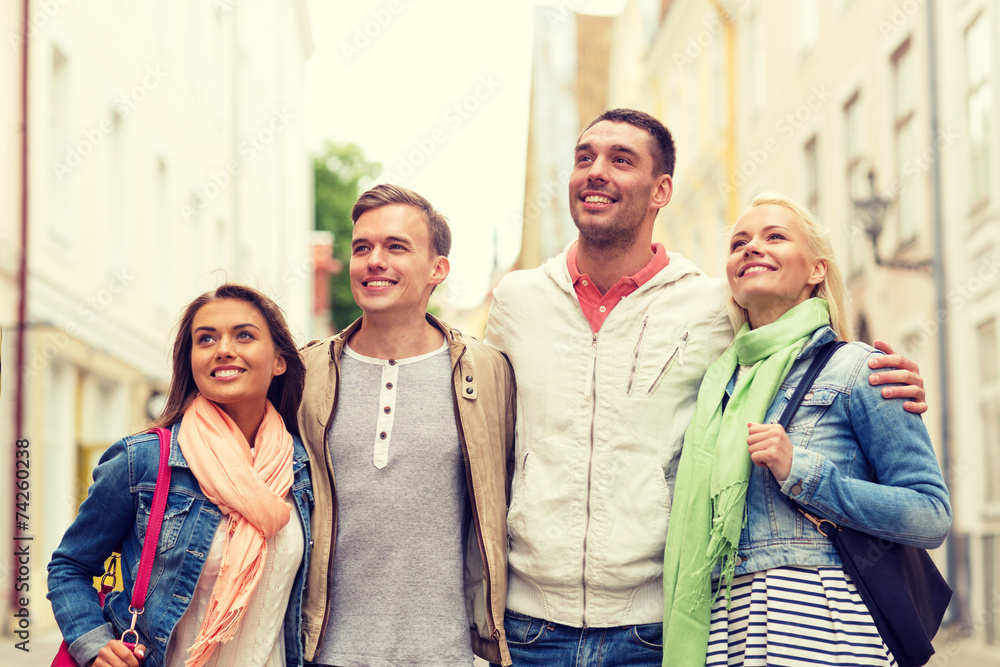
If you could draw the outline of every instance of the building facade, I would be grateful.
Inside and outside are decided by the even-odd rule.
[[[673,201],[661,213],[658,233],[670,247],[692,258],[713,275],[722,275],[726,229],[758,191],[779,191],[805,203],[829,227],[852,294],[855,325],[861,339],[883,338],[920,365],[931,408],[925,417],[948,478],[956,517],[947,546],[934,553],[956,590],[952,627],[992,644],[1000,643],[1000,342],[1000,142],[1000,111],[993,100],[1000,85],[1000,1],[862,3],[855,0],[665,0],[659,3],[630,0],[616,22],[611,74],[611,106],[636,106],[652,112],[672,129],[679,149]],[[867,200],[881,205],[877,216],[856,204]],[[659,10],[655,22],[636,19]]]
[[[0,242],[4,364],[0,455],[14,461],[14,438],[27,440],[31,458],[29,518],[18,526],[0,518],[2,533],[31,538],[30,607],[34,628],[51,627],[51,613],[45,597],[45,565],[85,495],[93,466],[107,445],[124,435],[141,430],[160,409],[169,379],[173,329],[182,307],[195,296],[227,280],[250,284],[279,301],[298,340],[307,341],[312,328],[312,175],[302,133],[303,65],[313,48],[305,2],[222,0],[210,3],[197,0],[121,3],[114,0],[79,0],[75,2],[30,2],[26,19],[18,13],[10,32],[17,63],[28,50],[28,133],[27,239],[7,223],[19,215],[3,216]],[[24,371],[18,383],[15,363],[18,330],[24,331]],[[23,247],[27,254],[26,290],[18,290],[17,261]],[[18,145],[19,112],[7,126],[12,145]],[[16,570],[13,562],[0,562],[0,582]],[[26,303],[26,318],[20,323],[11,304]],[[4,176],[3,188],[18,180]],[[0,611],[13,596],[4,595]]]

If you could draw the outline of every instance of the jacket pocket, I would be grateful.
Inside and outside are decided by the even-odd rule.
[[[801,405],[792,422],[786,430],[789,433],[811,431],[823,415],[833,403],[839,393],[837,389],[830,387],[814,386],[804,396]],[[794,386],[784,391],[784,399],[782,408],[775,413],[775,422],[784,409],[795,390]],[[800,446],[806,446],[807,442],[803,441],[793,443]]]
[[[172,548],[176,543],[184,522],[189,514],[195,498],[190,495],[179,493],[169,493],[163,521],[157,546],[156,553],[162,553]],[[141,543],[145,538],[151,511],[153,493],[140,490],[138,494],[139,504],[138,512],[136,517],[138,534]]]
[[[689,331],[685,330],[676,343],[673,350],[652,382],[647,391],[647,396],[652,396],[659,386],[664,378],[675,364],[684,365],[683,359],[684,351],[690,337]]]
[[[630,372],[626,389],[626,396],[631,396],[636,382],[636,375],[638,370],[641,351],[649,316],[647,315],[642,322],[636,344],[634,348]]]

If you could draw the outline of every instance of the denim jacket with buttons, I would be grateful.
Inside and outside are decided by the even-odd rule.
[[[817,515],[882,539],[925,548],[939,547],[950,530],[951,518],[949,495],[928,433],[920,416],[904,411],[902,401],[883,399],[880,386],[870,385],[868,360],[881,353],[862,343],[853,343],[840,347],[816,379],[787,430],[794,451],[789,478],[780,485],[766,467],[753,466],[747,494],[746,519],[739,543],[736,576],[787,565],[813,566],[842,564],[835,548],[785,497],[790,497]],[[765,415],[765,423],[776,423],[820,346],[836,338],[831,327],[821,327],[808,340]],[[731,394],[734,384],[732,380],[726,392]]]
[[[158,472],[159,440],[154,433],[127,436],[112,445],[102,456],[87,497],[48,565],[48,593],[58,625],[77,664],[88,664],[110,639],[118,639],[131,623],[129,608]],[[139,616],[135,628],[146,651],[146,667],[162,666],[170,634],[189,605],[222,515],[219,509],[204,496],[177,443],[180,420],[173,425],[169,461],[172,469],[167,504],[149,583],[144,613]],[[310,518],[313,501],[305,451],[300,438],[293,437],[293,481],[291,489],[304,529],[305,554],[294,581],[283,627],[287,665],[302,665],[301,622],[301,600],[310,550]],[[92,579],[103,573],[105,561],[119,542],[122,546],[121,568],[124,590],[108,594],[102,611]]]

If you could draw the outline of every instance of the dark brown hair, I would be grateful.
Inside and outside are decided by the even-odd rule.
[[[297,414],[303,391],[305,368],[281,310],[274,301],[252,288],[241,284],[226,283],[214,290],[198,296],[184,310],[179,320],[172,355],[173,370],[165,407],[159,417],[153,421],[150,428],[161,427],[168,428],[181,418],[198,391],[191,368],[192,334],[191,330],[196,313],[203,306],[213,301],[228,299],[246,302],[256,308],[266,322],[276,351],[286,361],[286,372],[272,378],[267,397],[281,416],[289,433],[298,437]]]
[[[665,174],[673,176],[676,158],[676,149],[671,133],[661,122],[654,117],[644,112],[631,109],[618,108],[606,111],[592,121],[584,128],[584,132],[599,122],[606,121],[627,123],[644,130],[649,134],[652,140],[652,154],[654,161],[654,176]]]
[[[403,204],[412,206],[423,212],[426,219],[431,240],[431,249],[435,255],[447,257],[450,251],[451,243],[451,232],[446,218],[436,210],[427,199],[415,192],[404,187],[388,184],[380,184],[368,190],[359,197],[352,210],[352,221],[356,223],[360,216],[367,211],[394,204]]]

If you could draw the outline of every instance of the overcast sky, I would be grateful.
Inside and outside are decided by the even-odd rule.
[[[377,182],[395,182],[423,194],[450,219],[454,236],[448,294],[458,306],[471,307],[483,300],[494,259],[494,237],[500,264],[507,267],[517,256],[520,240],[519,218],[523,200],[534,8],[533,0],[508,0],[502,3],[473,0],[356,0],[352,2],[309,0],[310,19],[316,50],[306,64],[305,129],[309,147],[318,152],[325,139],[360,144],[368,159],[382,163],[383,171]],[[625,0],[566,0],[541,3],[591,13],[616,12]]]

